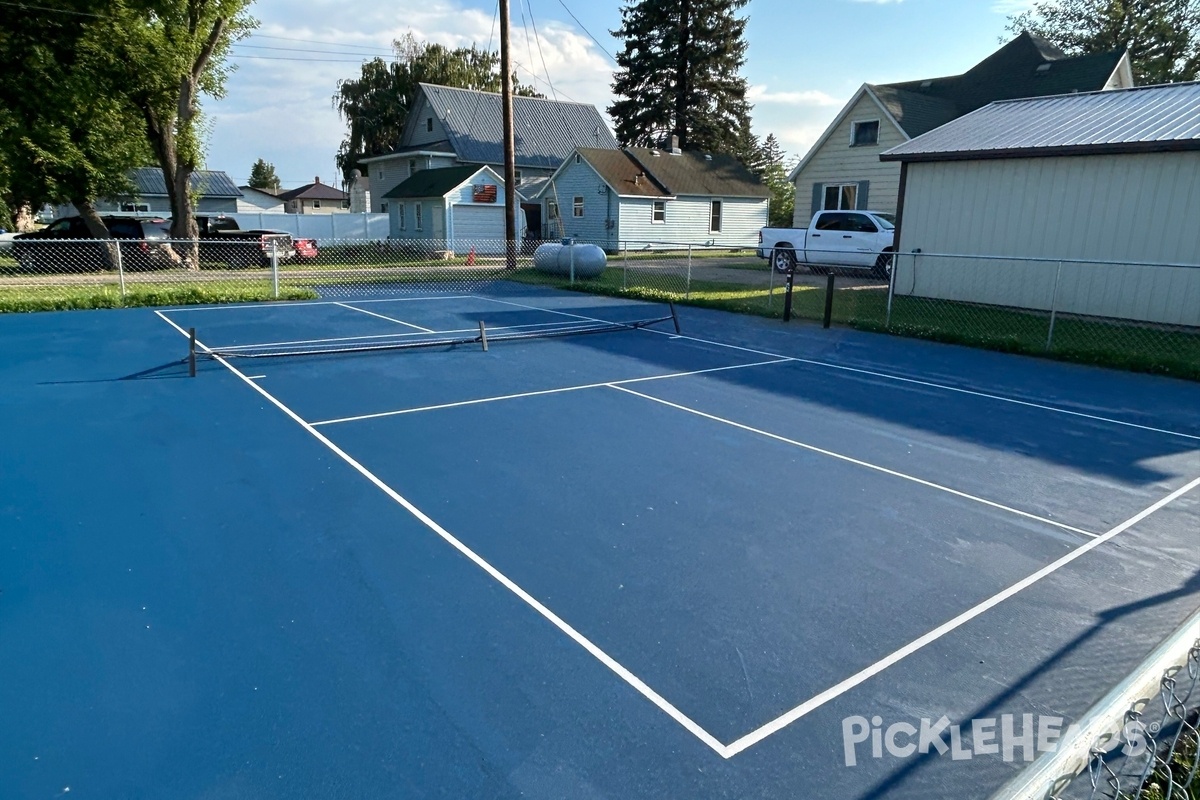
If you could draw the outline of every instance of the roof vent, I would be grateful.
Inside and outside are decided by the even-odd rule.
[[[1049,71],[1052,65],[1050,63],[1046,63],[1038,66],[1036,69],[1037,72],[1041,73]]]
[[[925,80],[920,83],[920,88],[931,88],[933,81],[931,80]]]
[[[649,154],[653,157],[657,157],[661,156],[659,151],[655,149],[651,149]]]
[[[705,154],[704,158],[705,158],[706,161],[711,162],[712,160],[712,155],[710,154]]]

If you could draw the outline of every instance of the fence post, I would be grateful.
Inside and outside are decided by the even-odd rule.
[[[790,322],[792,311],[794,280],[795,268],[793,267],[787,271],[783,312],[783,320],[785,323]]]
[[[773,258],[767,258],[768,270],[768,293],[766,303],[766,308],[771,308],[773,305],[773,297],[774,287],[773,283],[775,268],[773,262]]]
[[[886,315],[885,324],[885,328],[890,328],[890,324],[895,290],[896,276],[898,271],[900,254],[898,250],[893,254],[892,261],[892,266],[890,272]]]
[[[123,258],[119,241],[114,243],[117,270],[119,278],[120,293],[123,300],[126,296],[126,290],[125,277],[123,269]],[[167,244],[166,247],[170,248],[171,244]]]
[[[571,239],[568,246],[569,258],[570,281],[571,285],[575,283],[575,250],[574,248],[575,240]]]
[[[1045,349],[1047,351],[1051,350],[1056,320],[1057,304],[1057,300],[1062,267],[1062,261],[1058,260],[1051,302],[1049,326]]]
[[[627,241],[623,243],[622,250],[623,259],[622,268],[622,289],[627,290],[628,253],[628,243]]]
[[[280,294],[279,289],[279,273],[278,242],[276,239],[272,239],[271,244],[270,263],[272,275],[273,295],[274,299],[279,299]]]
[[[692,265],[692,246],[689,242],[687,253],[687,267],[685,293],[685,298],[690,299],[690,289]]]
[[[823,322],[823,328],[828,329],[831,324],[833,306],[835,283],[835,273],[832,269],[828,272]]]

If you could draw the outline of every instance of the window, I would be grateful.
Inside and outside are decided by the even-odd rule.
[[[383,202],[382,204],[381,202],[381,212],[384,213],[388,213],[389,209],[389,205],[387,202]]]
[[[522,174],[520,170],[514,170],[514,177],[515,185],[520,186],[522,179]]]
[[[559,216],[558,204],[556,200],[550,198],[547,202],[547,217],[551,220],[557,220]]]
[[[824,189],[824,202],[822,210],[852,210],[857,208],[857,184],[827,184]]]
[[[149,212],[149,205],[141,203],[122,203],[120,210],[123,212]]]
[[[433,119],[432,117],[428,117],[426,121],[426,128],[427,132],[431,132],[434,130]]]
[[[822,231],[837,231],[845,229],[845,220],[850,215],[839,213],[831,213],[827,214],[823,214],[817,222],[815,229]]]
[[[874,233],[879,232],[868,216],[861,214],[845,214],[846,220],[842,226],[842,230],[854,232]]]
[[[423,207],[421,203],[414,203],[414,213],[415,229],[419,231],[423,230]]]
[[[721,231],[722,201],[716,200],[712,200],[710,208],[710,232],[717,233]]]
[[[580,164],[582,162],[582,158],[580,154],[577,153],[575,156],[575,162],[576,164]]]
[[[399,230],[406,230],[406,205],[403,203],[397,203],[397,213],[399,221]]]
[[[652,223],[665,223],[665,201],[653,201],[652,206]]]
[[[319,200],[313,200],[312,205],[312,209],[317,209],[321,208],[321,201]]]
[[[874,145],[878,143],[879,125],[879,120],[852,122],[852,127],[851,146],[861,146]]]
[[[584,217],[584,198],[581,196],[577,196],[573,198],[573,217],[580,218]]]
[[[342,208],[345,209],[349,209],[350,207],[350,202],[348,199],[342,201]]]
[[[417,159],[409,159],[409,176],[413,175],[417,170]]]

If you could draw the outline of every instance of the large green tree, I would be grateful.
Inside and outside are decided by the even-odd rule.
[[[362,158],[389,153],[397,146],[409,112],[422,82],[498,93],[502,88],[499,54],[473,46],[450,49],[438,44],[421,41],[410,33],[393,42],[394,59],[387,61],[377,58],[363,63],[359,77],[339,81],[333,100],[334,107],[346,121],[348,130],[337,155],[337,164],[347,180]],[[539,96],[532,87],[521,85],[513,75],[514,93],[530,96]]]
[[[618,68],[611,88],[618,99],[607,109],[616,126],[616,137],[625,145],[662,147],[669,136],[677,136],[682,149],[730,153],[749,162],[758,147],[749,131],[750,105],[746,100],[747,81],[738,73],[745,62],[747,18],[738,14],[749,0],[631,0],[621,9],[622,26],[612,33],[626,43],[617,57]]]
[[[1136,82],[1142,85],[1195,80],[1200,74],[1200,0],[1037,0],[1031,9],[1009,18],[1007,28],[1014,32],[1027,30],[1044,38],[1070,55],[1109,52],[1127,48]]]
[[[114,11],[115,3],[81,0],[61,3],[63,13],[9,14],[0,30],[0,165],[7,202],[12,210],[27,205],[35,209],[46,203],[73,203],[95,236],[108,237],[93,204],[98,198],[131,192],[126,174],[131,167],[150,163],[150,151],[138,127],[136,112],[102,80],[112,56],[108,45],[90,35],[92,22]],[[93,13],[83,23],[69,11]]]
[[[251,188],[272,192],[277,192],[281,187],[281,182],[277,175],[273,164],[260,158],[252,166],[248,182]]]

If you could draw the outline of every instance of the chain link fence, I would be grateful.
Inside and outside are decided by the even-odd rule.
[[[778,272],[754,250],[700,243],[633,241],[597,244],[606,254],[606,267],[596,276],[539,270],[534,257],[539,242],[522,241],[509,265],[504,241],[489,239],[294,240],[289,246],[267,236],[183,241],[153,240],[72,241],[18,238],[0,253],[0,309],[17,310],[392,294],[469,290],[500,280],[657,301],[669,300],[781,319],[788,277],[792,285],[791,316],[840,325],[1008,351],[1200,379],[1200,266],[1008,258],[909,253],[895,255],[880,278],[881,263],[868,253],[856,267],[797,266],[790,276]],[[847,253],[828,253],[828,261],[845,260]]]

